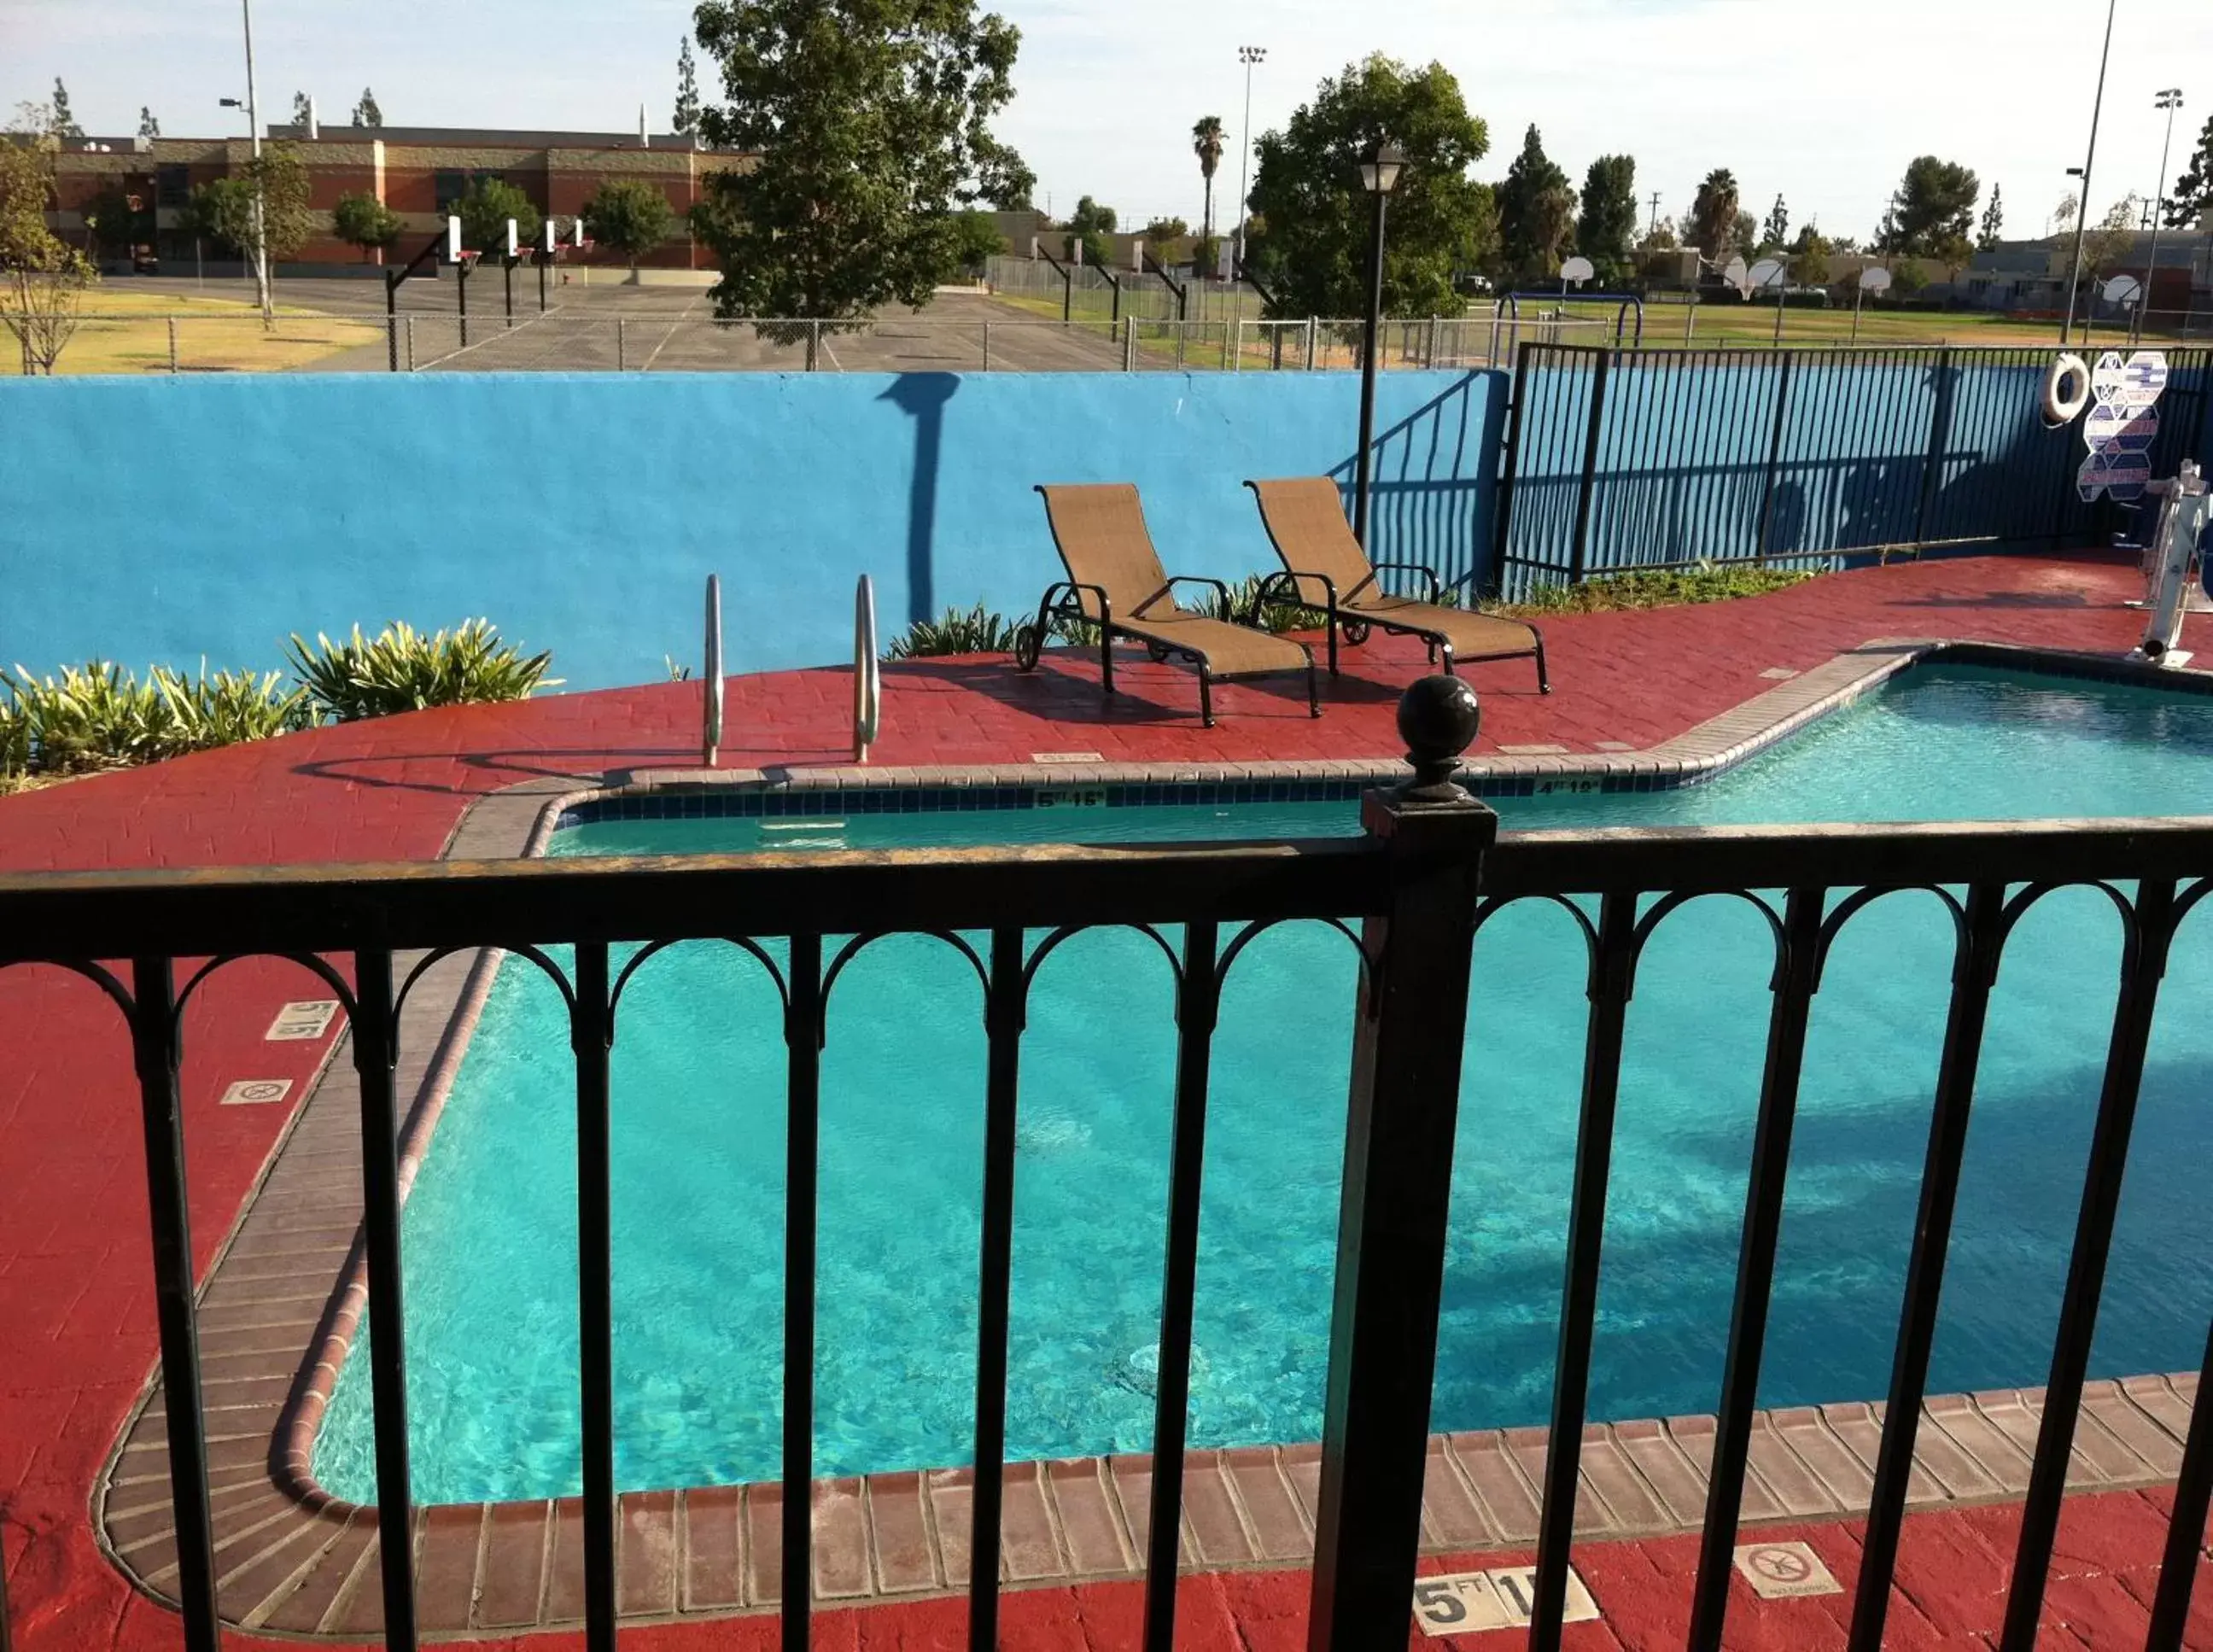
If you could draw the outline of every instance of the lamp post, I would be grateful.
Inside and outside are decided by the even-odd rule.
[[[2138,312],[2140,327],[2149,320],[2156,279],[2157,261],[2164,209],[2164,187],[2171,147],[2172,131],[2175,113],[2182,107],[2183,94],[2180,88],[2169,88],[2158,92],[2154,107],[2167,113],[2167,120],[2160,168],[2155,183],[2155,198],[2153,209],[2151,240],[2145,275],[2145,290]]]
[[[2117,0],[2110,0],[2088,145],[2082,173],[2082,186],[2076,224],[2072,271],[2069,285],[2067,309],[2063,318],[2061,341],[2063,347],[2071,341],[2075,305],[2083,271],[2088,216],[2090,210],[2090,190],[2096,143],[2107,70]]]
[[[247,80],[247,108],[253,156],[257,164],[252,221],[254,245],[253,251],[259,299],[266,324],[273,318],[270,286],[270,272],[265,224],[265,204],[258,164],[262,157],[262,135],[259,119],[251,31],[250,0],[241,0],[243,19]]]
[[[1364,338],[1353,533],[1364,549],[1368,547],[1370,509],[1374,412],[1381,319],[1387,205],[1405,167],[1405,155],[1386,137],[1376,143],[1359,167],[1363,186],[1373,198],[1370,291]]]
[[[1241,276],[1246,257],[1246,225],[1247,216],[1248,173],[1253,145],[1250,131],[1250,114],[1253,69],[1265,59],[1266,47],[1247,46],[1239,47],[1239,61],[1245,66],[1246,75],[1244,119],[1241,132],[1241,165],[1235,260],[1232,276]]]

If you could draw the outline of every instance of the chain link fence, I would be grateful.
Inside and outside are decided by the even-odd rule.
[[[717,318],[689,311],[607,313],[571,308],[513,316],[408,310],[393,316],[279,315],[271,327],[253,313],[85,316],[57,363],[64,375],[279,371],[517,372],[966,372],[1353,371],[1361,368],[1365,325],[1357,320],[1271,320],[1244,313],[1243,306],[1205,320],[1143,315],[975,320],[913,315],[850,321]],[[1606,324],[1586,319],[1521,320],[1490,316],[1386,320],[1380,333],[1380,369],[1510,368],[1519,344],[1607,343]],[[0,372],[23,371],[16,350],[0,354]]]

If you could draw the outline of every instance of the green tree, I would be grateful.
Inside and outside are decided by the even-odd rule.
[[[49,230],[46,215],[58,203],[54,184],[54,161],[59,141],[41,124],[24,131],[21,122],[0,138],[0,322],[18,341],[23,375],[50,374],[76,328],[83,290],[98,277],[89,262]]]
[[[1225,131],[1220,117],[1210,115],[1202,117],[1192,127],[1193,149],[1200,165],[1204,189],[1202,223],[1202,238],[1211,241],[1213,232],[1212,189],[1214,178],[1224,154]]]
[[[1527,131],[1523,147],[1495,192],[1501,259],[1508,274],[1515,278],[1541,279],[1553,273],[1575,223],[1575,197],[1566,174],[1545,155],[1538,127],[1533,124]]]
[[[1740,210],[1736,216],[1732,234],[1732,243],[1734,250],[1750,259],[1756,254],[1759,234],[1759,222],[1750,211]]]
[[[2184,172],[2179,175],[2167,198],[2165,224],[2167,229],[2190,229],[2195,228],[2201,217],[2213,213],[2213,118],[2208,119]]]
[[[103,257],[128,257],[135,247],[152,242],[155,231],[155,216],[150,201],[143,195],[134,197],[119,183],[109,183],[80,209],[94,245]]]
[[[209,180],[193,188],[187,202],[182,226],[187,233],[212,245],[214,250],[227,256],[244,258],[252,236],[253,192],[250,183],[243,177],[226,177]],[[240,238],[231,238],[235,229]]]
[[[1497,211],[1491,190],[1467,176],[1489,148],[1485,123],[1468,112],[1457,79],[1439,63],[1417,69],[1377,53],[1322,82],[1311,101],[1295,111],[1283,131],[1263,134],[1250,204],[1259,221],[1248,232],[1247,259],[1283,316],[1364,314],[1369,300],[1369,255],[1374,207],[1357,170],[1377,141],[1387,135],[1407,159],[1389,206],[1383,294],[1387,313],[1399,315],[1456,314],[1461,308],[1454,276],[1489,265],[1497,255]]]
[[[1681,245],[1677,228],[1673,217],[1660,217],[1637,243],[1637,251],[1640,253],[1676,251]]]
[[[82,138],[86,134],[73,117],[67,92],[62,80],[56,76],[51,106],[51,130],[57,135],[63,137]]]
[[[333,206],[332,216],[333,229],[338,240],[362,248],[365,259],[375,251],[394,246],[403,232],[404,221],[368,191],[343,193]]]
[[[1740,197],[1737,183],[1729,169],[1719,168],[1710,173],[1698,187],[1686,231],[1686,240],[1711,264],[1724,264],[1734,252],[1742,250],[1739,244]]]
[[[1789,216],[1784,197],[1779,193],[1761,228],[1758,248],[1763,254],[1783,252],[1789,244]]]
[[[677,87],[672,130],[678,134],[691,135],[697,130],[701,106],[697,82],[696,70],[689,37],[680,40],[677,74]]]
[[[699,45],[719,64],[727,102],[703,108],[699,130],[710,143],[758,156],[752,167],[713,173],[695,223],[723,270],[713,296],[721,314],[820,319],[862,315],[893,302],[919,307],[960,256],[956,213],[983,200],[1006,209],[1027,198],[1035,179],[1014,150],[991,136],[990,119],[1009,101],[1020,32],[995,13],[978,14],[974,0],[702,0],[695,15]]]
[[[1978,250],[1987,251],[1994,249],[2000,245],[2003,239],[2003,213],[2001,186],[1994,184],[1989,203],[1984,212],[1979,224],[1976,243]]]
[[[381,128],[383,125],[383,119],[371,89],[366,87],[352,112],[351,125],[357,128]]]
[[[249,161],[235,178],[212,183],[194,192],[204,230],[253,259],[259,247],[258,265],[271,265],[292,254],[323,225],[323,216],[309,207],[310,186],[307,169],[296,144],[282,141],[267,143],[259,156]],[[265,280],[262,290],[265,326],[274,326],[273,300]]]
[[[295,91],[292,107],[292,124],[299,129],[304,137],[314,107],[311,98],[303,91]]]
[[[1592,162],[1587,171],[1575,236],[1577,251],[1594,263],[1600,283],[1611,284],[1619,282],[1631,268],[1638,220],[1634,157],[1625,155],[1601,156]]]
[[[1940,247],[1972,236],[1975,210],[1979,195],[1979,181],[1974,171],[1930,155],[1914,158],[1892,199],[1881,246],[1886,253],[1937,257]]]
[[[1144,227],[1142,235],[1148,244],[1166,243],[1187,237],[1191,233],[1187,223],[1180,217],[1170,216],[1151,219]]]
[[[676,216],[661,189],[641,180],[617,180],[602,184],[583,206],[582,216],[587,235],[595,242],[624,256],[634,271],[640,259],[661,246],[675,226]]]
[[[991,212],[972,209],[957,215],[954,220],[960,269],[980,276],[989,259],[1004,253],[1009,248]]]
[[[472,180],[467,191],[452,204],[449,211],[461,219],[463,246],[494,258],[504,253],[508,220],[515,220],[519,246],[527,247],[537,239],[543,223],[542,214],[522,190],[497,178],[481,176]]]
[[[1829,281],[1829,259],[1832,250],[1830,243],[1809,225],[1802,229],[1791,247],[1787,274],[1790,285],[1801,288],[1826,287]]]
[[[2115,271],[2133,246],[2138,218],[2137,199],[2131,194],[2114,203],[2100,222],[2088,229],[2084,238],[2084,268],[2090,279],[2100,279]]]
[[[1080,246],[1083,263],[1096,267],[1106,267],[1113,263],[1111,245],[1106,238],[1118,229],[1118,215],[1113,207],[1098,204],[1088,194],[1082,196],[1065,226],[1068,232],[1064,242],[1064,257],[1076,259]]]
[[[153,115],[149,107],[142,106],[137,135],[142,138],[151,139],[158,138],[161,135],[158,119]]]

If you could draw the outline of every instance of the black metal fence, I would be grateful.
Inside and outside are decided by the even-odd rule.
[[[1253,936],[1287,920],[1322,920],[1344,930],[1361,958],[1308,1643],[1319,1652],[1404,1652],[1417,1547],[1472,950],[1493,914],[1516,901],[1555,901],[1575,913],[1588,949],[1589,1018],[1530,1645],[1556,1652],[1562,1631],[1626,1011],[1641,951],[1667,914],[1708,894],[1751,900],[1771,924],[1777,966],[1689,1645],[1704,1652],[1721,1645],[1809,1013],[1826,956],[1853,917],[1902,889],[1934,890],[1956,924],[1954,971],[1849,1645],[1877,1652],[1888,1605],[1986,1012],[2008,936],[2052,888],[2092,882],[2118,907],[2126,938],[2102,1088],[2001,1644],[2028,1652],[2035,1636],[2147,1044],[2171,936],[2213,886],[2213,822],[1539,832],[1496,838],[1496,817],[1444,781],[1475,731],[1464,690],[1419,686],[1403,714],[1415,738],[1416,779],[1394,793],[1371,795],[1358,839],[1150,847],[1039,848],[46,875],[0,879],[0,962],[58,965],[103,988],[126,1015],[143,1107],[185,1644],[197,1652],[219,1643],[179,1091],[182,1005],[211,971],[246,954],[281,954],[314,972],[344,1004],[360,1080],[379,1525],[411,1530],[403,1281],[393,1079],[399,1007],[424,967],[464,949],[503,947],[555,980],[568,1005],[576,1066],[586,1643],[601,1652],[617,1642],[608,1070],[622,993],[652,953],[680,939],[723,939],[748,952],[774,978],[784,1007],[789,1104],[783,1409],[783,1647],[809,1644],[818,1102],[826,1005],[842,969],[861,948],[891,933],[942,939],[978,972],[987,1034],[970,1646],[997,1643],[1015,1129],[1027,988],[1042,957],[1085,927],[1143,930],[1175,967],[1178,1033],[1144,1634],[1145,1652],[1168,1652],[1172,1639],[1211,1035],[1223,979]],[[2153,1618],[2150,1652],[2180,1646],[2213,1479],[2213,1369],[2208,1369],[2188,1435]],[[408,1545],[381,1546],[385,1645],[416,1645],[415,1583]],[[395,979],[395,954],[428,951],[405,978]],[[611,946],[649,943],[616,971]],[[564,972],[545,948],[573,946],[574,967]]]
[[[2074,483],[2085,451],[2078,425],[2047,429],[2041,415],[2043,378],[2053,358],[2046,349],[1625,350],[1527,343],[1519,351],[1491,583],[1506,596],[1603,572],[1745,563],[1812,565],[1844,554],[1905,547],[2050,545],[2095,535],[2113,521],[2111,505],[2083,503]],[[2180,459],[2201,454],[2213,411],[2213,350],[2172,350],[2152,471],[2169,476]]]

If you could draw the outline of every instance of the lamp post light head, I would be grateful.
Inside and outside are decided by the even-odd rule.
[[[241,108],[244,107],[242,100],[231,97],[223,97],[219,99],[219,107],[232,108]]]
[[[1239,59],[1241,63],[1248,66],[1259,64],[1265,60],[1267,48],[1251,45],[1239,47]]]
[[[2182,107],[2183,95],[2181,88],[2165,88],[2157,94],[2155,106],[2157,110],[2171,112]]]
[[[1405,157],[1399,147],[1387,137],[1378,141],[1359,166],[1363,186],[1369,193],[1387,195],[1393,192],[1405,168]]]

